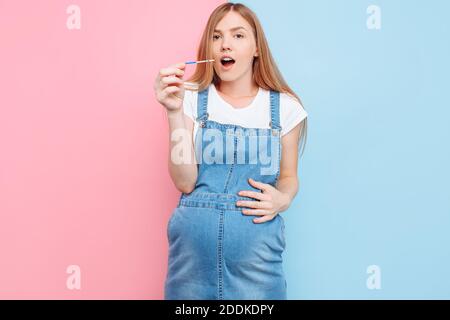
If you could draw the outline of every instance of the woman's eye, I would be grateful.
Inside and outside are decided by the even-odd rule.
[[[219,38],[221,36],[219,35],[213,35],[213,40],[215,40]],[[236,36],[238,36],[239,38],[243,38],[245,37],[241,34],[236,34]]]

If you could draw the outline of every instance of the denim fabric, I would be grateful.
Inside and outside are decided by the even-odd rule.
[[[279,107],[279,92],[270,91],[271,119],[270,128],[250,128],[207,120],[208,88],[198,93],[198,119],[200,126],[195,139],[195,144],[199,173],[195,188],[190,194],[182,193],[178,205],[172,213],[167,228],[167,234],[169,245],[168,270],[165,282],[165,299],[171,300],[180,299],[209,300],[273,299],[280,300],[287,299],[286,294],[287,285],[282,266],[282,254],[285,248],[284,221],[279,213],[273,220],[258,224],[251,221],[258,216],[242,214],[243,207],[239,207],[234,204],[239,200],[260,201],[253,198],[240,196],[236,193],[242,190],[262,191],[249,184],[248,177],[274,186],[279,178],[281,150],[281,133]]]

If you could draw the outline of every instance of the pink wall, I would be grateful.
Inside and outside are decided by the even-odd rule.
[[[79,299],[162,299],[167,265],[167,245],[166,232],[167,220],[180,195],[172,184],[167,170],[168,142],[167,125],[163,109],[155,100],[152,86],[157,70],[169,64],[194,58],[201,33],[211,11],[223,1],[209,0],[184,1],[138,0],[127,1],[85,0],[70,1],[54,0],[38,1],[0,0],[0,291],[0,298]],[[73,3],[81,9],[81,28],[70,30],[66,24],[74,21],[66,10]],[[73,288],[66,283],[80,274],[81,289]],[[80,266],[80,273],[66,273],[70,265]]]

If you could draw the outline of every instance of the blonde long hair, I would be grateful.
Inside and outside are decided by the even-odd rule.
[[[304,107],[302,101],[288,85],[283,78],[272,56],[262,27],[255,13],[246,6],[240,3],[234,3],[228,2],[217,7],[212,13],[209,18],[200,42],[197,53],[197,60],[202,60],[211,59],[213,51],[212,46],[212,41],[215,27],[228,12],[233,10],[240,14],[251,26],[256,39],[259,56],[253,60],[253,78],[257,85],[267,90],[272,90],[287,94],[295,98]],[[193,74],[187,81],[185,89],[201,91],[205,89],[212,83],[216,85],[220,84],[220,79],[217,75],[212,64],[197,64]],[[307,118],[303,119],[304,125],[300,135],[300,142],[303,142],[303,149],[306,142],[307,130]]]

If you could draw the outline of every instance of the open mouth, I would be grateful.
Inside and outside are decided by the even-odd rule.
[[[221,64],[226,67],[233,65],[235,62],[235,60],[231,58],[227,57],[226,58],[222,58],[221,60]]]

